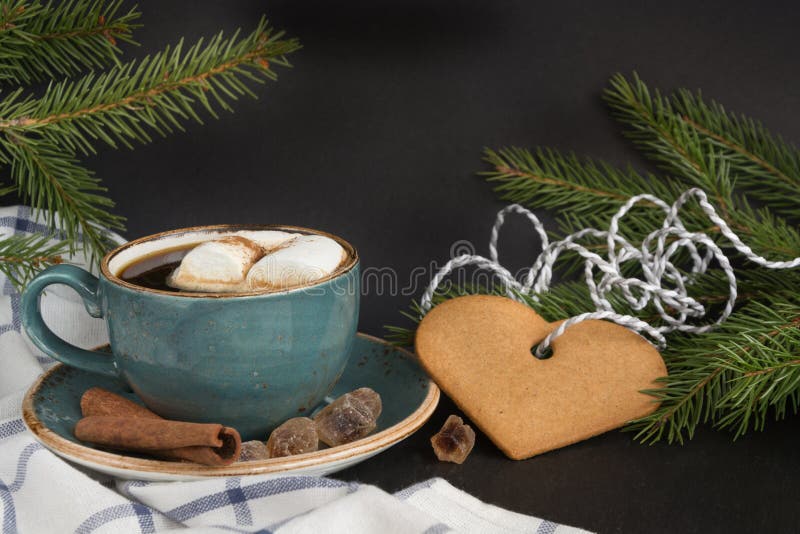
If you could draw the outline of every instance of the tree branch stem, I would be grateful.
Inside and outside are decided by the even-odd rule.
[[[795,181],[768,162],[747,150],[739,144],[732,141],[706,128],[684,114],[681,119],[699,132],[717,141],[733,151],[737,152],[758,165],[779,179],[791,185],[796,185]]]
[[[108,103],[64,113],[61,113],[39,118],[25,117],[0,121],[0,130],[27,128],[46,126],[63,121],[67,121],[98,113],[107,112],[119,108],[133,105],[139,103],[147,103],[148,99],[180,88],[191,84],[203,82],[212,76],[225,72],[245,63],[264,58],[265,54],[265,48],[261,47],[236,59],[224,63],[205,72],[173,81],[167,81],[149,89],[132,94],[115,102]]]
[[[596,196],[600,196],[612,198],[623,202],[628,200],[628,197],[620,194],[596,189],[569,183],[565,181],[557,179],[523,171],[509,167],[505,165],[494,166],[498,172],[518,177],[528,178],[534,181],[550,185],[555,185],[563,188],[592,194]]]

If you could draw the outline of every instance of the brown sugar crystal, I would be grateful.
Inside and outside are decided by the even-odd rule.
[[[370,388],[360,388],[354,391],[343,395],[327,406],[314,417],[320,440],[331,447],[349,443],[364,437],[371,433],[377,426],[376,422],[382,410],[380,395]]]
[[[257,440],[250,440],[242,443],[239,461],[244,462],[268,459],[270,456],[266,445],[264,442]]]
[[[314,421],[305,417],[296,417],[288,420],[276,428],[270,435],[266,445],[267,450],[270,458],[282,457],[311,452],[318,450],[319,440],[316,426]]]
[[[441,461],[453,462],[459,464],[463,463],[473,448],[475,441],[475,434],[473,430],[469,425],[465,425],[460,417],[454,415],[450,415],[441,430],[431,438],[432,446],[437,457]]]
[[[366,387],[362,387],[349,393],[349,395],[359,400],[369,409],[372,414],[374,419],[377,420],[382,411],[382,403],[380,395],[370,388]]]

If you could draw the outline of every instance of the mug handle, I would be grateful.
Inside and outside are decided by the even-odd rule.
[[[86,309],[90,316],[97,318],[104,316],[99,304],[98,290],[99,279],[83,269],[67,264],[59,264],[47,268],[37,275],[27,286],[22,296],[22,324],[32,342],[46,354],[67,365],[90,372],[111,376],[118,376],[118,369],[110,354],[83,349],[66,342],[51,331],[45,323],[41,314],[40,297],[45,288],[52,284],[64,284],[74,289],[82,298]]]

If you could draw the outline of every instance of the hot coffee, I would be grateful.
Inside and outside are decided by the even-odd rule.
[[[163,291],[214,293],[242,293],[266,290],[285,290],[310,284],[331,276],[348,263],[350,256],[338,242],[327,236],[273,230],[224,232],[204,236],[203,240],[140,256],[120,270],[118,276],[126,282],[145,288]]]
[[[165,291],[172,291],[176,290],[167,284],[167,279],[180,264],[180,260],[163,264],[142,272],[141,269],[134,269],[140,265],[135,263],[121,275],[122,279],[132,284],[146,288]],[[128,275],[128,271],[133,269],[140,274]]]

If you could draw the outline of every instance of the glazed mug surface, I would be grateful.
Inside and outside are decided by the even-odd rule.
[[[78,267],[64,264],[47,268],[29,283],[22,297],[23,325],[34,344],[51,357],[82,370],[122,378],[151,410],[166,418],[185,421],[220,423],[237,429],[244,439],[266,440],[271,430],[288,418],[309,415],[333,387],[345,367],[357,329],[360,291],[359,261],[356,249],[339,237],[309,229],[285,226],[243,226],[219,225],[176,230],[134,240],[108,253],[101,262],[99,278]],[[208,234],[233,232],[239,230],[276,230],[323,235],[336,240],[349,256],[333,274],[301,287],[280,291],[241,293],[193,293],[159,290],[133,285],[120,276],[131,265],[149,257],[179,258],[188,245],[208,239]],[[42,291],[50,284],[66,284],[81,294],[88,314],[105,319],[112,354],[81,349],[57,337],[43,322],[39,305]]]

